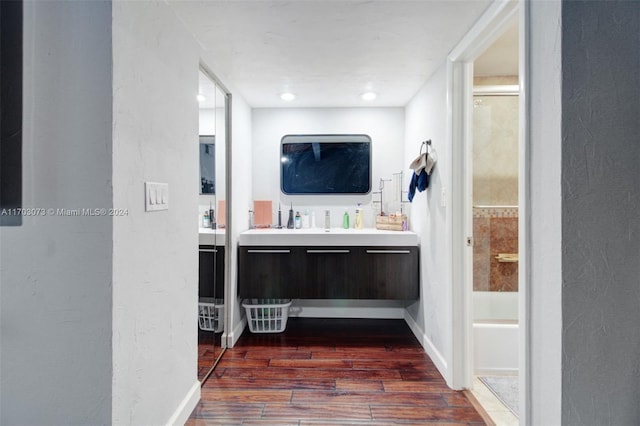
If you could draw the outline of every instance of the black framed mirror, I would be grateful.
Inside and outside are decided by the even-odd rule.
[[[200,170],[200,194],[216,194],[216,181],[215,177],[216,170],[215,139],[215,135],[200,135],[199,140],[200,144],[199,148]]]

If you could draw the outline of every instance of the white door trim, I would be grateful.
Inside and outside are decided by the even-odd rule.
[[[449,55],[447,61],[447,76],[448,138],[452,148],[452,178],[451,199],[452,239],[451,243],[452,311],[451,369],[449,384],[454,390],[472,387],[473,369],[471,301],[472,285],[472,249],[466,244],[466,237],[472,235],[471,164],[471,126],[466,124],[472,122],[473,80],[473,61],[502,34],[511,20],[517,16],[519,20],[520,46],[519,100],[520,104],[519,161],[519,317],[520,329],[519,337],[520,411],[520,422],[527,425],[530,417],[528,410],[529,383],[528,368],[529,327],[528,320],[528,289],[527,285],[528,269],[529,220],[528,191],[529,187],[527,126],[526,68],[525,63],[528,36],[526,22],[526,0],[495,0],[476,23]]]

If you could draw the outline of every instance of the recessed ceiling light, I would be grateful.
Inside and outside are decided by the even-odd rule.
[[[375,92],[366,92],[361,95],[361,98],[366,101],[371,101],[375,99],[376,99],[377,95]]]
[[[280,95],[280,98],[285,101],[291,101],[295,99],[295,95],[294,94],[289,92],[285,92]]]
[[[198,102],[203,102],[207,99],[206,98],[204,95],[200,94],[198,94],[197,97]]]

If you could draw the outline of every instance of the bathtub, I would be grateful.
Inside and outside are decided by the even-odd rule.
[[[473,332],[474,374],[479,375],[502,375],[518,373],[518,335],[519,331],[518,318],[518,292],[473,292],[474,315]]]

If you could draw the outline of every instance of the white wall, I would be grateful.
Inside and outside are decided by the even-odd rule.
[[[388,179],[392,178],[392,174],[404,169],[403,158],[404,110],[400,108],[266,108],[253,110],[253,166],[251,171],[253,180],[253,200],[272,200],[274,210],[273,223],[277,223],[277,214],[278,202],[282,202],[282,223],[286,225],[290,203],[293,202],[294,210],[315,212],[318,226],[323,224],[325,208],[331,210],[332,227],[341,226],[344,212],[347,206],[353,223],[356,204],[361,202],[365,208],[365,227],[374,227],[375,221],[374,216],[380,205],[371,206],[371,200],[378,200],[378,195],[358,196],[285,196],[280,189],[280,143],[283,136],[289,134],[368,134],[372,140],[372,191],[378,191],[381,178]],[[251,204],[240,206],[248,211]],[[389,190],[391,183],[386,183],[385,191]]]
[[[113,203],[115,207],[128,207],[129,215],[113,219],[113,424],[160,424],[184,421],[197,401],[200,390],[197,378],[197,356],[198,228],[197,218],[198,193],[194,184],[198,178],[198,105],[194,95],[198,92],[199,46],[164,2],[113,2]],[[169,183],[169,210],[156,212],[144,212],[144,181]]]
[[[21,227],[0,227],[0,324],[0,425],[78,425],[111,423],[112,328],[111,297],[112,222],[109,216],[65,216],[60,213],[46,216],[25,216]],[[44,2],[24,2],[24,50],[23,199],[25,208],[108,208],[112,206],[111,79],[111,2],[82,2],[48,1]]]
[[[527,92],[529,99],[530,192],[530,245],[528,294],[529,298],[530,347],[528,353],[530,369],[530,395],[531,413],[530,424],[537,425],[561,424],[561,378],[562,282],[561,215],[561,56],[561,3],[557,1],[525,2],[530,36],[527,77],[529,81]]]
[[[446,67],[444,63],[428,80],[406,107],[406,116],[403,169],[410,177],[408,165],[419,153],[421,142],[430,138],[438,157],[431,179],[429,187],[424,193],[417,192],[411,206],[410,222],[414,231],[419,235],[421,247],[421,301],[413,305],[407,310],[423,334],[422,343],[444,377],[448,377],[452,356],[451,352],[452,328],[451,308],[452,298],[452,279],[450,271],[451,252],[449,228],[453,227],[446,207],[442,206],[442,189],[451,188],[451,148],[447,145],[446,112],[447,108],[446,89]]]

